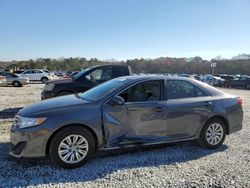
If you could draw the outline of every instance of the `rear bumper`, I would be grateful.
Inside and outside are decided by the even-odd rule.
[[[231,126],[229,129],[229,134],[230,134],[240,131],[243,127],[242,123],[238,124],[234,126]]]

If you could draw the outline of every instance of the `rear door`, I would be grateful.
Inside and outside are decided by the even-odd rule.
[[[166,112],[164,109],[166,103],[162,100],[163,92],[163,86],[164,88],[163,80],[156,80],[152,81],[147,81],[136,84],[130,87],[118,95],[126,100],[124,105],[111,106],[107,103],[103,105],[103,121],[104,125],[107,144],[109,146],[124,146],[126,145],[137,144],[159,142],[166,140]]]
[[[166,95],[167,99],[166,103],[167,113],[167,119],[166,123],[167,127],[167,137],[172,140],[175,139],[183,139],[191,137],[198,131],[202,124],[213,110],[214,103],[213,98],[201,89],[190,82],[182,80],[168,80],[166,87]]]
[[[41,78],[45,75],[44,74],[42,71],[38,70],[36,70],[34,75],[34,79],[38,81],[42,79]]]

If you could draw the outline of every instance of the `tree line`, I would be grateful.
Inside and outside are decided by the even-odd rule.
[[[219,60],[213,59],[210,61],[204,60],[200,57],[195,57],[191,59],[183,58],[178,58],[160,57],[162,58],[150,59],[132,59],[124,61],[110,61],[100,60],[93,58],[88,60],[85,58],[63,58],[59,59],[43,58],[32,60],[21,61],[3,62],[0,61],[0,67],[9,70],[14,67],[18,67],[20,69],[47,69],[51,71],[72,71],[85,69],[87,67],[96,65],[113,64],[124,64],[129,65],[134,73],[184,73],[207,74],[211,74],[211,63],[216,63],[215,73],[220,74],[243,74],[250,75],[250,59],[241,59]]]

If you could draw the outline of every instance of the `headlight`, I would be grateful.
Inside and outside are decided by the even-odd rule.
[[[44,89],[45,91],[49,91],[53,90],[53,89],[55,85],[51,83],[49,83],[45,85]]]
[[[45,117],[33,118],[29,118],[18,116],[16,116],[14,122],[13,126],[15,126],[21,128],[25,128],[34,126],[42,124],[47,118]]]

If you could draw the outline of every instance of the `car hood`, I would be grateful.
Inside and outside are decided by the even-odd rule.
[[[87,103],[89,103],[89,101],[84,100],[73,95],[65,95],[67,96],[63,96],[50,99],[41,101],[37,103],[30,105],[20,110],[17,115],[19,115],[25,117],[31,117],[35,114],[42,113],[46,111],[53,110],[58,110],[63,108],[70,107]]]
[[[68,84],[72,83],[73,80],[71,79],[61,79],[57,80],[50,81],[47,83],[56,84],[65,84],[70,83]]]

